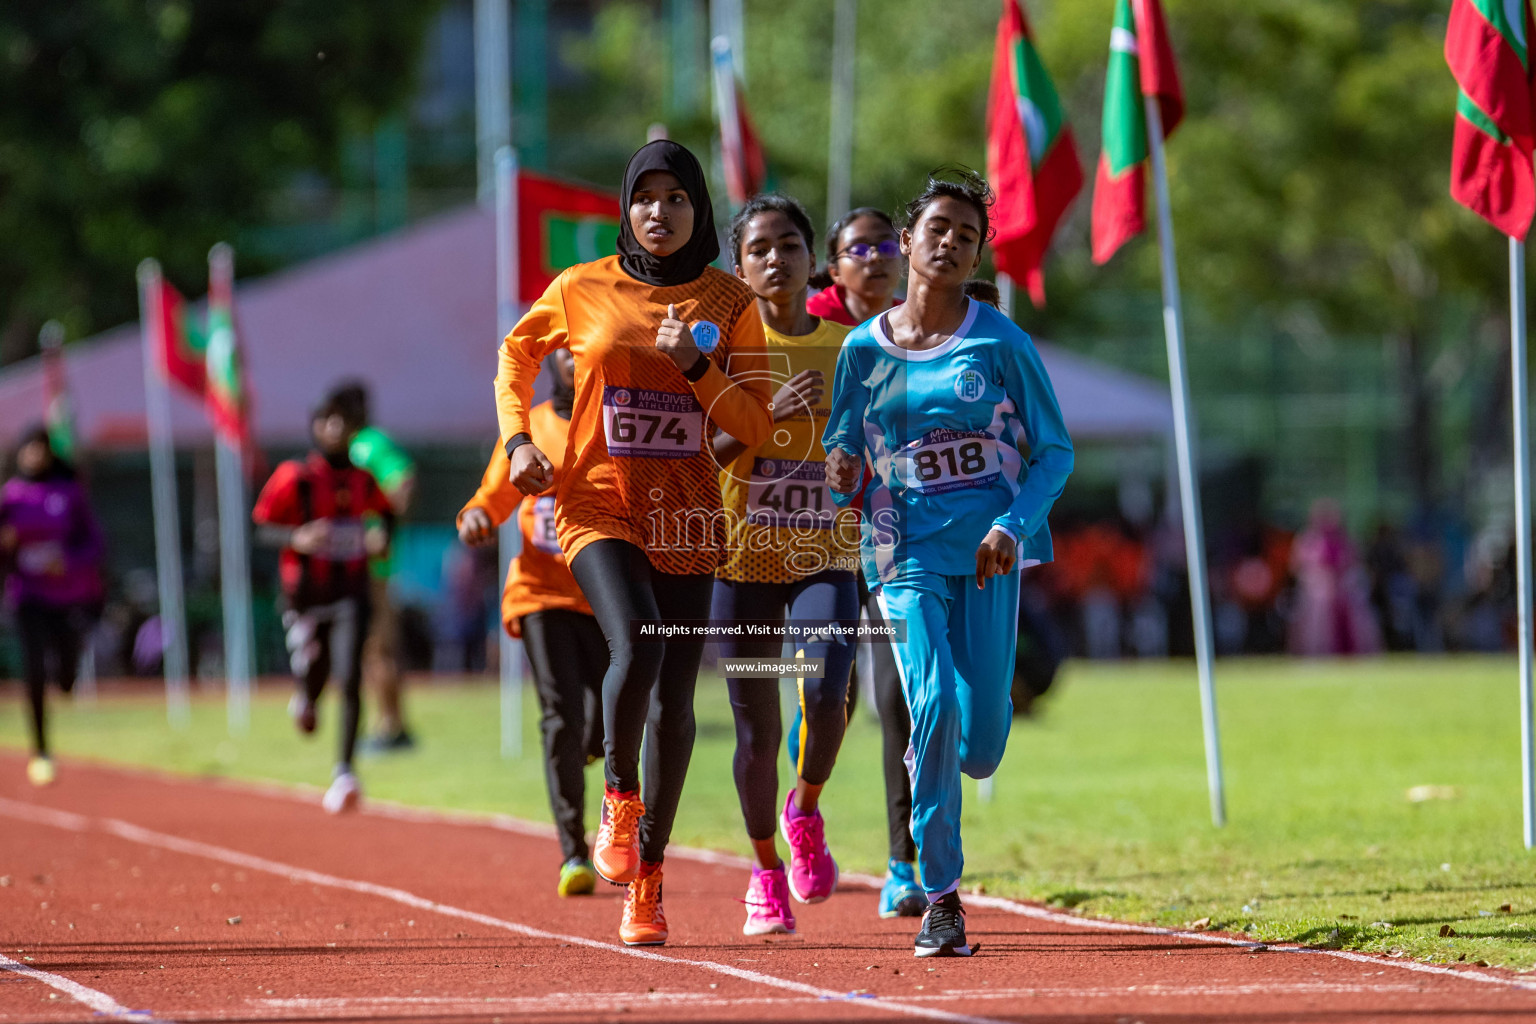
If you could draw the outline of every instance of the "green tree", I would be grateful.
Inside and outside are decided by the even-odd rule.
[[[1259,319],[1301,336],[1372,336],[1399,349],[1410,434],[1404,446],[1418,498],[1430,498],[1439,485],[1435,413],[1444,393],[1428,369],[1440,346],[1448,300],[1465,301],[1495,317],[1505,301],[1504,247],[1496,233],[1448,198],[1448,182],[1455,88],[1442,57],[1447,11],[1444,0],[1164,0],[1185,85],[1188,113],[1168,149],[1175,226],[1186,301],[1232,326]],[[985,105],[998,3],[945,5],[941,17],[927,0],[887,0],[860,4],[855,199],[892,208],[914,191],[929,168],[956,161],[979,167],[984,163]],[[1021,310],[1025,325],[1051,334],[1091,330],[1104,293],[1155,292],[1159,286],[1154,232],[1128,247],[1106,268],[1091,266],[1088,227],[1113,0],[1025,0],[1045,63],[1062,93],[1090,183],[1060,231],[1047,271],[1051,305],[1044,311]],[[824,201],[832,5],[816,0],[748,4],[748,97],[784,185],[819,211]]]
[[[266,203],[301,170],[334,171],[344,139],[369,132],[381,115],[398,107],[411,91],[420,41],[437,5],[433,0],[89,0],[57,4],[32,1],[0,5],[0,239],[0,363],[30,353],[38,324],[51,317],[63,320],[76,335],[135,317],[134,267],[143,256],[158,256],[172,279],[191,287],[201,284],[209,245],[259,218]]]

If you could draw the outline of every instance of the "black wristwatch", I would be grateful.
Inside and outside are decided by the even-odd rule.
[[[522,445],[532,443],[530,435],[525,432],[519,432],[507,440],[504,449],[509,459],[516,448]]]
[[[683,371],[683,374],[690,383],[695,383],[702,379],[708,371],[710,364],[708,357],[701,352],[698,355],[697,361],[690,369]]]

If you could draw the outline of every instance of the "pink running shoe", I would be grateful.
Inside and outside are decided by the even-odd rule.
[[[773,934],[794,934],[796,925],[790,901],[786,871],[782,862],[777,868],[766,870],[754,867],[744,902],[747,907],[747,917],[742,934],[750,936]]]
[[[810,815],[791,816],[793,796],[792,790],[787,796],[780,818],[781,831],[791,851],[788,878],[789,889],[796,900],[809,905],[823,901],[835,890],[839,875],[838,867],[826,844],[824,836],[824,820],[819,810]]]

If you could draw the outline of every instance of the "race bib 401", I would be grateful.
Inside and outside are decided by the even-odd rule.
[[[907,487],[927,495],[989,485],[1001,476],[1001,462],[996,439],[987,431],[959,431],[938,428],[903,447],[896,456],[899,475]]]
[[[702,449],[704,413],[693,395],[634,388],[604,386],[602,400],[603,420],[608,453],[616,457],[665,458],[677,459],[690,458]]]
[[[830,529],[833,524],[835,508],[825,477],[825,464],[820,461],[804,461],[755,458],[749,483],[746,514],[749,522],[758,525],[785,527]]]

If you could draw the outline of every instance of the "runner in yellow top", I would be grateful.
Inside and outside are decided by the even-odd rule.
[[[837,514],[826,480],[820,435],[829,412],[823,403],[847,328],[809,315],[805,307],[815,234],[803,209],[788,196],[766,195],[751,199],[733,219],[730,244],[737,275],[753,290],[765,327],[771,372],[782,384],[773,401],[774,430],[768,441],[750,448],[724,434],[717,435],[714,448],[721,461],[721,498],[733,521],[727,560],[717,572],[711,618],[717,623],[749,621],[820,627],[818,635],[791,638],[797,657],[821,663],[798,679],[799,729],[791,744],[797,779],[781,808],[778,803],[777,756],[782,735],[778,675],[727,677],[737,735],[734,774],[746,826],[756,857],[746,898],[745,935],[795,932],[790,896],[809,904],[826,899],[836,887],[838,869],[826,844],[818,797],[832,770],[846,724],[846,694],[854,652],[854,637],[826,630],[829,625],[857,626],[859,610],[855,573],[860,520],[855,510]],[[720,644],[724,658],[778,659],[783,648],[782,633],[766,637],[736,637]],[[787,871],[776,850],[775,817],[791,852]]]
[[[509,334],[502,347],[495,394],[513,482],[526,494],[541,494],[551,483],[553,466],[529,437],[531,396],[542,358],[555,349],[569,348],[575,358],[575,392],[562,476],[556,491],[556,536],[606,638],[609,661],[603,688],[606,785],[593,861],[600,876],[629,888],[619,934],[628,945],[662,944],[669,935],[661,901],[662,859],[679,801],[695,737],[693,699],[703,637],[658,638],[656,627],[666,621],[707,619],[714,570],[719,566],[727,534],[710,434],[716,426],[753,445],[771,433],[770,395],[762,327],[751,293],[740,281],[709,265],[720,252],[705,177],[693,154],[664,139],[641,147],[626,167],[618,255],[565,270]],[[643,802],[639,762],[642,734],[646,734]]]

